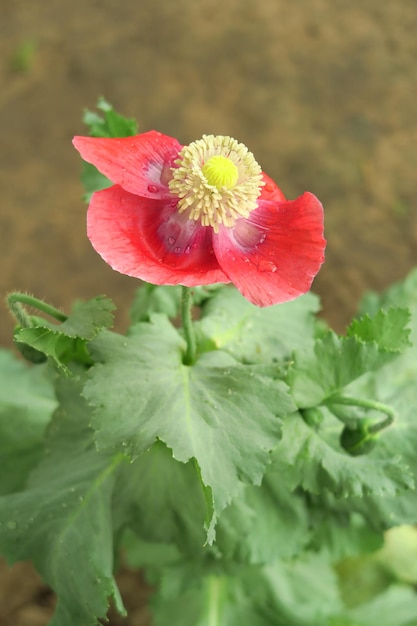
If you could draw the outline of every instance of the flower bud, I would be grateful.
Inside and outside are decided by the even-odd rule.
[[[350,428],[346,425],[343,429],[340,438],[340,443],[343,449],[347,451],[352,456],[358,456],[368,454],[375,446],[379,436],[370,432],[370,426],[374,423],[370,420],[362,420],[355,429]]]
[[[39,364],[43,363],[47,361],[47,356],[42,352],[23,342],[21,342],[15,339],[14,342],[16,347],[25,359],[31,363],[35,364]],[[17,326],[14,332],[16,338],[16,333],[21,330],[21,326]]]

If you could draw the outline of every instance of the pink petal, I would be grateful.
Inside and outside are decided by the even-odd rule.
[[[148,198],[159,199],[169,197],[169,191],[167,185],[170,175],[170,170],[182,147],[176,139],[155,131],[150,131],[139,135],[122,138],[112,138],[74,137],[73,144],[84,160],[94,165],[104,175],[127,191]]]
[[[311,193],[306,193],[293,201],[279,202],[259,201],[259,205],[246,220],[238,220],[232,229],[222,228],[218,234],[213,236],[213,247],[221,268],[243,295],[257,306],[267,306],[288,301],[307,292],[324,259],[325,241],[323,237],[323,208],[318,199]]]
[[[219,266],[212,247],[212,233],[210,228],[203,228],[196,223],[178,215],[176,202],[146,199],[127,192],[117,185],[93,194],[90,202],[87,218],[87,234],[94,248],[112,268],[124,274],[138,278],[154,284],[180,284],[188,286],[194,286],[219,282],[230,282]]]

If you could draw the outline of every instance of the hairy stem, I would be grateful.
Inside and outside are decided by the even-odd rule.
[[[30,317],[25,310],[22,305],[28,306],[36,309],[52,317],[58,321],[63,322],[67,320],[67,316],[56,308],[39,299],[29,295],[17,292],[15,292],[8,295],[7,300],[8,307],[15,316],[21,326],[26,327],[33,326]],[[21,324],[23,320],[25,323]]]
[[[13,301],[8,301],[9,309],[14,316],[20,327],[24,328],[28,328],[32,326],[32,320],[24,308],[19,302]]]

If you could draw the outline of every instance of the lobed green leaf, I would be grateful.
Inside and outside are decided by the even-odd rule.
[[[58,389],[60,407],[55,413],[47,438],[45,456],[31,476],[25,491],[0,498],[0,550],[9,563],[24,559],[31,559],[44,580],[54,589],[58,596],[57,609],[49,626],[97,626],[98,618],[106,615],[109,595],[113,597],[120,612],[124,611],[113,576],[113,536],[111,501],[115,473],[123,457],[96,452],[88,425],[89,411],[81,397],[79,382],[72,378],[60,382]]]
[[[373,494],[386,496],[396,494],[399,489],[411,489],[415,483],[407,465],[401,462],[398,456],[378,459],[370,455],[351,457],[338,446],[337,441],[327,441],[322,437],[323,432],[331,433],[335,420],[329,419],[321,433],[307,425],[299,413],[295,413],[286,419],[283,425],[282,438],[275,450],[273,464],[291,490],[299,486],[314,494],[318,494],[326,488],[338,497],[361,497],[366,494]]]
[[[244,298],[235,288],[228,286],[219,291],[202,306],[202,319],[196,325],[200,343],[208,349],[219,349],[229,353],[240,362],[249,363],[268,363],[288,359],[294,349],[306,348],[312,344],[316,327],[314,315],[319,309],[319,299],[310,293],[287,303],[265,308],[257,307]]]
[[[19,490],[24,486],[30,469],[36,465],[42,454],[44,430],[56,407],[56,402],[53,387],[46,375],[46,370],[43,366],[32,368],[18,360],[9,352],[5,350],[0,350],[0,378],[2,383],[0,387],[0,494],[4,495]]]
[[[98,113],[88,110],[85,111],[83,119],[89,130],[89,134],[94,137],[123,137],[137,135],[137,124],[136,120],[127,118],[115,111],[112,106],[103,98],[99,98],[97,105]],[[82,182],[86,192],[84,198],[87,203],[90,199],[92,194],[97,191],[104,189],[112,185],[112,182],[99,172],[94,165],[84,162],[81,177]]]
[[[183,366],[184,340],[163,315],[154,315],[149,323],[140,323],[132,328],[128,337],[103,332],[89,345],[95,360],[100,361],[90,369],[89,380],[84,390],[85,397],[95,409],[92,421],[98,448],[115,447],[130,454],[134,458],[144,453],[159,439],[171,448],[175,460],[186,463],[192,458],[196,459],[201,472],[202,485],[211,489],[214,511],[209,535],[212,541],[213,525],[216,517],[238,492],[242,484],[260,484],[273,449],[280,438],[280,418],[295,409],[283,383],[258,372],[256,367],[245,366],[236,362],[231,356],[221,352],[203,354],[192,366]]]
[[[313,348],[294,352],[294,359],[287,376],[287,382],[291,389],[296,404],[301,408],[313,407],[321,404],[330,396],[341,390],[365,374],[378,369],[398,356],[409,344],[409,330],[406,326],[409,321],[409,313],[403,309],[391,308],[388,312],[380,311],[372,317],[366,316],[360,320],[354,320],[348,329],[346,337],[340,337],[330,330],[316,341]]]
[[[59,367],[68,372],[66,365],[71,361],[90,364],[91,360],[86,348],[87,341],[93,339],[102,328],[110,328],[113,324],[113,311],[115,307],[111,300],[103,296],[100,296],[88,301],[75,303],[71,314],[66,321],[60,324],[55,324],[39,318],[37,324],[29,328],[22,328],[15,333],[15,341],[35,349],[53,359]]]

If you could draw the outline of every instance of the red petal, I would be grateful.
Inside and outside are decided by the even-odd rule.
[[[266,200],[279,202],[286,201],[286,199],[283,193],[280,188],[276,185],[275,181],[268,176],[265,172],[262,172],[263,182],[264,180],[265,185],[261,187],[261,194],[259,200]]]
[[[219,282],[230,282],[219,266],[212,247],[212,229],[200,227],[196,222],[185,219],[176,212],[176,203],[146,199],[129,193],[116,185],[92,195],[87,218],[87,234],[94,248],[112,268],[124,274],[138,278],[154,284],[180,284],[188,286],[194,286]]]
[[[150,131],[139,135],[121,138],[74,137],[73,144],[84,160],[94,165],[104,175],[127,191],[144,197],[158,199],[170,196],[167,184],[167,175],[182,147],[176,139],[162,134],[156,131]]]
[[[218,234],[213,236],[213,246],[220,266],[230,279],[246,298],[258,306],[266,306],[284,302],[293,299],[309,290],[313,279],[319,270],[324,258],[325,241],[323,237],[323,208],[318,199],[311,193],[306,193],[295,200],[276,203],[261,200],[257,209],[253,211],[248,219],[238,220],[232,229],[222,228]]]

